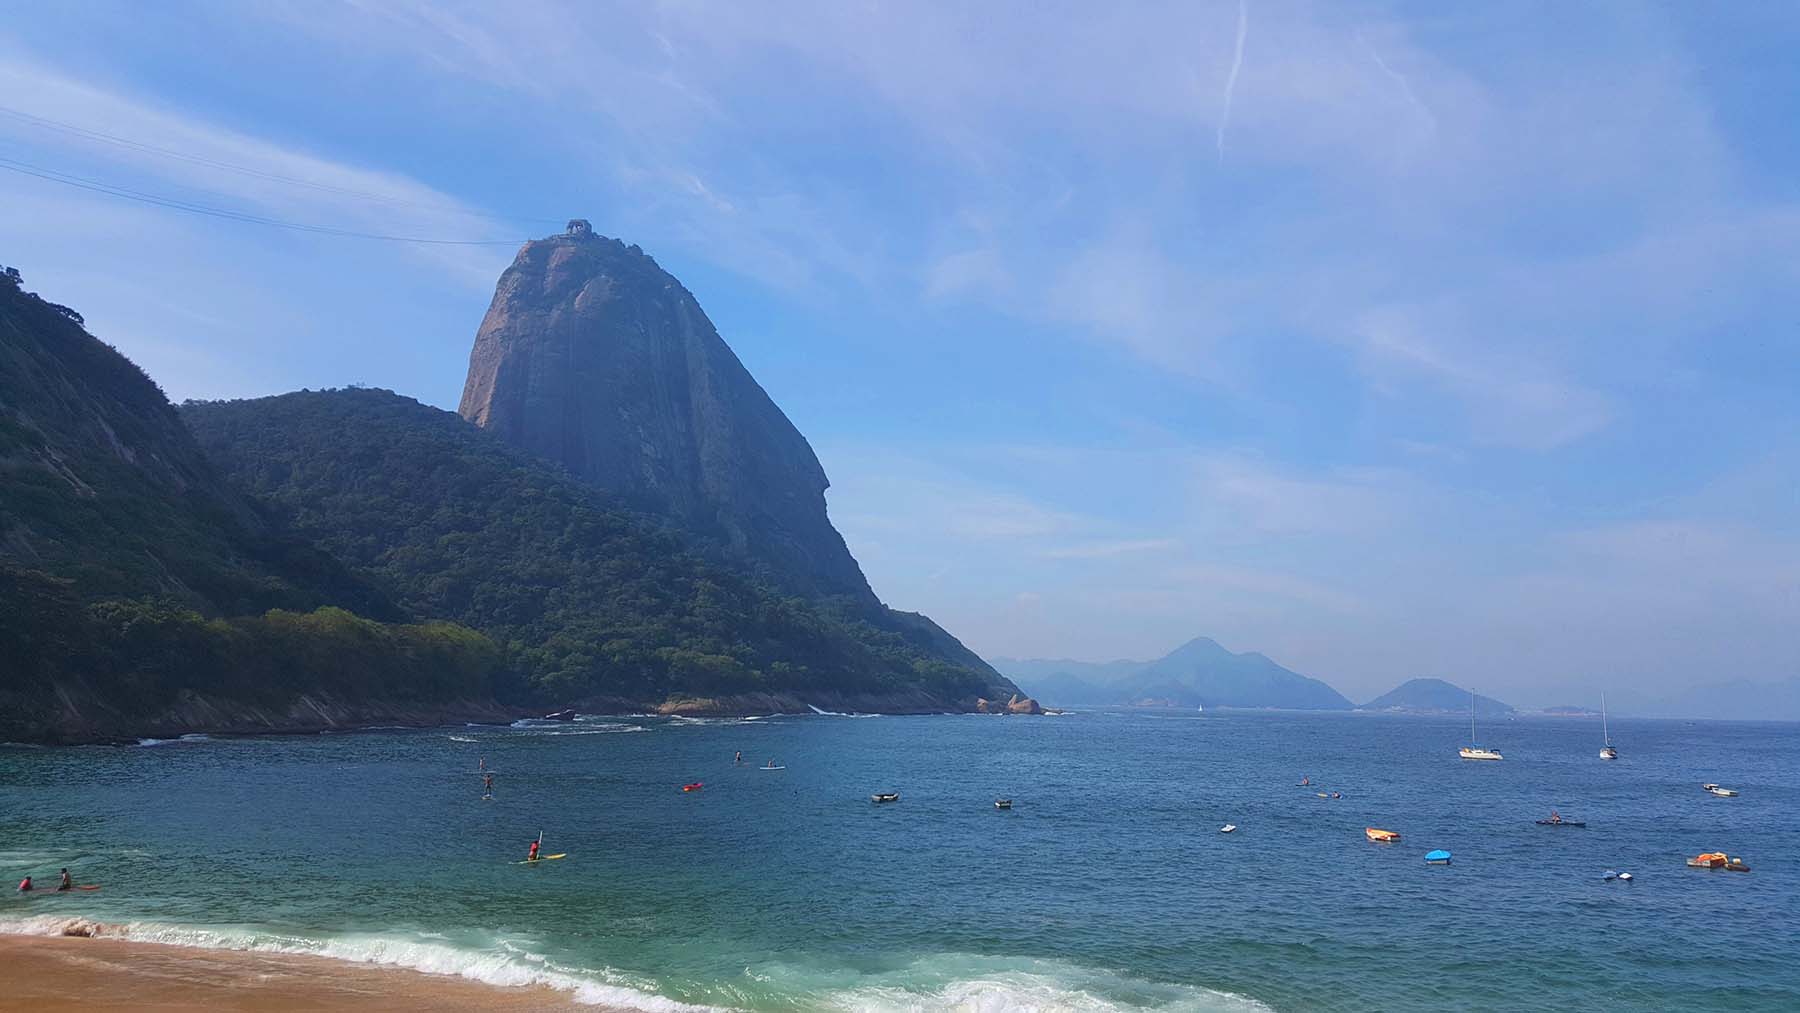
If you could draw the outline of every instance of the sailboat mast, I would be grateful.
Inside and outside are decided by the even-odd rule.
[[[1610,746],[1610,736],[1607,722],[1607,718],[1604,694],[1603,691],[1602,698],[1603,734],[1604,744]]]
[[[1471,689],[1471,705],[1470,709],[1471,719],[1471,731],[1470,740],[1472,745],[1476,742],[1475,729],[1475,702],[1476,696],[1475,692]]]

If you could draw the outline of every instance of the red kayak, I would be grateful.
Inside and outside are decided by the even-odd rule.
[[[690,792],[704,788],[702,782],[695,782],[682,786],[682,790],[685,792]]]

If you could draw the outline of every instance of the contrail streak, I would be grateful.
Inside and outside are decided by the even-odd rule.
[[[1216,133],[1217,157],[1222,166],[1226,133],[1228,129],[1236,85],[1243,61],[1244,49],[1247,32],[1247,0],[1239,0],[1238,22],[1233,62],[1227,79],[1224,97],[1224,108]]]

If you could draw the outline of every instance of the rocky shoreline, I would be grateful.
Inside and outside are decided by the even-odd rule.
[[[380,727],[431,728],[472,724],[498,725],[554,713],[560,708],[511,706],[488,700],[462,700],[436,704],[342,700],[316,694],[303,695],[280,707],[188,693],[163,711],[149,715],[121,711],[71,686],[58,686],[54,705],[38,713],[36,721],[15,720],[0,726],[0,743],[49,746],[92,745],[137,745],[145,740],[175,739],[187,734],[226,737],[314,734],[363,730]],[[950,702],[917,690],[886,694],[822,693],[805,695],[770,693],[712,697],[674,696],[657,702],[600,696],[577,701],[566,709],[584,715],[650,714],[690,717],[737,717],[761,715],[854,714],[915,715],[957,713],[1032,715],[1058,712],[1019,694],[1005,701]]]

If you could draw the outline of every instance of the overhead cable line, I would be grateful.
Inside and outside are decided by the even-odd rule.
[[[84,178],[0,156],[1,169],[81,189],[179,211],[233,221],[323,235],[425,245],[474,246],[522,245],[527,240],[505,239],[470,240],[426,238],[377,233],[320,225],[285,221],[226,208],[211,207]]]
[[[0,114],[46,129],[186,162],[322,192],[387,204],[506,221],[560,224],[561,220],[545,217],[498,214],[444,204],[434,204],[327,184],[223,161],[129,139],[0,105]]]

